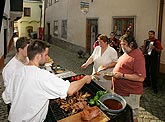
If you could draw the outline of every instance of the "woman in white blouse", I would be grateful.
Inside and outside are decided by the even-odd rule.
[[[108,42],[108,38],[105,34],[101,34],[98,38],[99,43],[99,47],[98,45],[94,50],[92,54],[88,59],[81,67],[83,68],[87,68],[88,66],[89,65],[94,62],[93,69],[93,74],[97,73],[99,67],[102,67],[104,70],[100,72],[100,77],[99,75],[100,81],[96,81],[96,82],[107,90],[109,90],[111,87],[111,83],[108,79],[108,82],[107,80],[103,78],[104,73],[107,72],[112,72],[115,65],[116,65],[118,58],[118,57],[117,53],[115,49],[109,46]]]

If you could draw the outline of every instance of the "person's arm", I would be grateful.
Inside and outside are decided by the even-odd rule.
[[[138,74],[124,74],[120,72],[115,72],[115,74],[114,78],[126,80],[136,81],[140,81],[143,82],[145,78],[140,75],[142,74],[136,75]]]
[[[159,40],[157,40],[156,43],[157,46],[155,47],[154,45],[150,47],[152,48],[150,49],[154,49],[156,52],[161,53],[162,48],[161,44]]]
[[[85,75],[85,77],[81,79],[70,83],[70,85],[68,91],[67,90],[68,95],[73,95],[73,94],[81,89],[85,83],[89,84],[91,82],[92,76],[87,75],[86,77]]]
[[[141,45],[139,49],[141,50],[144,55],[145,51],[146,45],[147,40],[144,40],[142,47]]]
[[[117,62],[111,62],[111,63],[105,66],[103,66],[104,70],[106,70],[106,69],[115,67],[115,66]]]
[[[10,98],[11,95],[6,89],[5,90],[2,94],[2,98],[5,104],[7,104],[11,103],[11,96]]]
[[[156,46],[153,46],[149,47],[153,50],[157,51],[155,52],[161,53],[161,49],[154,47]]]
[[[155,50],[159,53],[161,53],[161,49],[155,48]]]
[[[91,55],[88,59],[88,60],[80,67],[85,68],[93,62],[93,56]]]

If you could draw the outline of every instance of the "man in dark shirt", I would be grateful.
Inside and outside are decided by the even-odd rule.
[[[155,36],[155,31],[151,30],[148,32],[148,36],[149,38],[145,40],[144,39],[143,53],[145,57],[146,67],[146,78],[144,82],[144,86],[152,86],[152,88],[155,94],[156,92],[157,94],[157,75],[159,60],[159,58],[162,48],[163,50],[160,40],[156,39]]]

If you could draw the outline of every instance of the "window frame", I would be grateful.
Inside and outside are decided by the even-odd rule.
[[[61,38],[63,38],[67,39],[67,20],[62,20],[61,25]]]
[[[54,3],[59,2],[59,0],[54,0]]]
[[[31,8],[29,7],[24,7],[24,17],[31,17]]]
[[[59,28],[58,30],[59,26],[58,20],[54,20],[54,28],[53,32],[54,36],[58,36],[59,34]]]
[[[113,25],[112,23],[112,28],[113,32],[117,32],[117,36],[120,36],[124,34],[126,30],[128,30],[129,29],[135,37],[135,28],[136,16],[113,16],[112,19]]]

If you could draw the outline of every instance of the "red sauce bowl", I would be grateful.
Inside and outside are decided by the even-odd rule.
[[[100,105],[100,108],[103,110],[105,110],[109,112],[110,113],[115,114],[120,112],[125,109],[126,105],[126,103],[125,99],[121,96],[117,94],[113,93],[108,93],[104,94],[103,96],[101,96],[99,100],[108,108],[103,107],[105,106]]]

